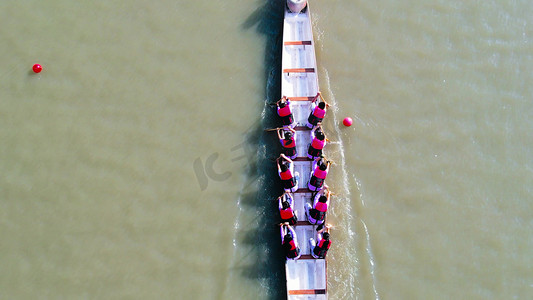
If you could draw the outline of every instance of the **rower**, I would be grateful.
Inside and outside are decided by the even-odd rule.
[[[313,100],[312,99],[311,108],[311,112],[308,118],[308,120],[307,127],[311,129],[312,128],[322,121],[326,113],[326,109],[330,106],[322,97],[322,102],[316,103],[318,98],[322,95],[319,91]]]
[[[326,185],[326,188],[315,195],[313,205],[309,204],[311,203],[306,203],[305,210],[306,215],[308,220],[310,224],[317,225],[323,224],[325,220],[326,213],[329,206],[331,193]]]
[[[293,127],[296,125],[294,121],[294,119],[290,106],[290,100],[285,96],[283,96],[277,103],[276,101],[278,115],[281,119],[281,122],[284,127],[286,126]]]
[[[292,195],[289,193],[284,193],[284,194],[279,197],[278,196],[279,204],[279,210],[281,219],[283,223],[288,223],[291,225],[295,225],[297,222],[297,213],[294,209],[294,201]]]
[[[286,192],[294,192],[298,189],[299,173],[294,171],[294,165],[293,161],[282,153],[276,160],[278,169],[278,173],[282,182],[283,187]]]
[[[320,123],[319,125],[313,127],[311,131],[311,137],[312,141],[308,149],[308,157],[313,160],[321,156],[324,148],[326,144],[326,137],[322,130]]]
[[[280,223],[280,230],[282,243],[282,247],[284,248],[287,259],[295,260],[300,257],[300,248],[298,245],[295,231],[290,224],[286,223]]]
[[[285,155],[292,159],[296,158],[297,155],[296,150],[296,146],[295,135],[296,131],[291,127],[287,127],[288,129],[289,130],[278,129],[277,132],[279,140],[283,148],[283,151]]]
[[[317,228],[317,242],[312,238],[309,239],[310,249],[312,249],[311,254],[314,258],[325,258],[328,251],[332,243],[329,239],[329,230],[331,227],[331,225],[327,223],[324,229],[322,225]]]
[[[312,191],[317,191],[321,189],[324,185],[325,180],[329,170],[330,161],[325,159],[322,155],[318,158],[314,160],[313,166],[313,170],[311,173],[310,179],[308,183],[308,188]]]

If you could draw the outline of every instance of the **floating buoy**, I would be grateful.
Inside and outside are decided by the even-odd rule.
[[[32,70],[33,68],[33,72],[36,73],[40,73],[42,70],[42,66],[39,64],[34,64]]]
[[[353,121],[350,117],[346,117],[345,119],[344,117],[343,124],[347,127],[348,127],[352,125]]]

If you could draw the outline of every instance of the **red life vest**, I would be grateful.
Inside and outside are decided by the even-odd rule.
[[[313,249],[313,253],[317,256],[321,258],[323,258],[326,256],[327,252],[331,245],[331,241],[329,240],[321,239],[321,240],[317,246]]]
[[[318,178],[325,179],[327,175],[327,171],[325,170],[321,170],[321,169],[317,167],[318,168],[315,168],[313,175],[314,176]]]
[[[289,141],[288,144],[286,140],[282,140],[282,144],[285,155],[292,157],[296,155],[296,145],[294,139],[291,139],[290,142]]]
[[[281,209],[280,212],[281,219],[284,221],[292,219],[294,216],[293,211],[290,207],[286,209]]]
[[[308,122],[313,125],[317,125],[320,121],[321,123],[325,115],[326,111],[317,106],[316,106],[309,116],[308,118]]]
[[[280,176],[281,180],[289,180],[293,178],[292,173],[291,175],[290,169],[289,169],[285,171],[280,173]]]
[[[294,119],[290,109],[290,107],[291,106],[287,105],[286,106],[282,108],[278,107],[277,110],[278,115],[280,116],[282,125],[291,125],[294,121]]]
[[[327,175],[327,171],[319,170],[321,169],[317,167],[314,171],[312,177],[311,175],[310,184],[313,186],[317,188],[321,188],[323,186],[324,182],[325,179]]]
[[[284,106],[286,107],[280,108],[278,106],[277,112],[278,110],[278,115],[281,117],[285,117],[291,114],[290,106],[288,105]]]
[[[308,149],[308,154],[313,157],[318,157],[322,154],[322,150],[324,147],[326,142],[324,141],[326,140],[319,140],[315,137],[312,142]]]
[[[290,142],[288,143],[287,144],[287,140],[283,139],[283,147],[286,148],[292,148],[296,147],[295,141],[294,138],[291,138]]]
[[[326,212],[328,207],[327,208],[327,203],[320,202],[316,202],[318,203],[316,204],[315,209],[321,212]]]
[[[326,113],[327,112],[323,109],[322,109],[318,106],[316,106],[313,112],[313,114],[316,118],[323,119]]]
[[[286,250],[286,256],[289,258],[293,258],[297,257],[300,251],[301,250],[297,247],[296,246],[294,239],[292,239],[288,242],[284,242],[284,246]]]
[[[284,189],[289,189],[293,188],[296,184],[296,181],[292,174],[291,175],[290,169],[286,171],[280,173],[280,178],[281,178]]]
[[[324,148],[325,144],[325,140],[320,140],[316,138],[314,138],[311,144],[311,147],[317,150],[322,150]]]
[[[320,202],[318,201],[315,206],[315,208],[311,209],[309,212],[311,217],[316,220],[319,221],[323,221],[325,218],[326,213],[328,208],[327,203]]]

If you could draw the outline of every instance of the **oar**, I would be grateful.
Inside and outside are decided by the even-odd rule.
[[[332,106],[327,102],[326,101],[323,97],[321,93],[320,96],[323,102],[326,103],[327,106]]]
[[[322,95],[323,94],[320,94],[320,98],[321,98],[323,102],[327,104],[328,107],[329,105],[327,101],[326,101]]]
[[[336,141],[331,141],[330,139],[326,138],[326,140],[325,138],[326,142],[331,143],[339,143]]]
[[[283,127],[277,127],[279,128],[273,128],[263,130],[268,132],[271,131],[276,131],[280,129],[283,129]]]
[[[329,229],[327,230],[334,228],[334,226],[329,223],[325,224],[323,223],[319,225],[318,225],[316,229],[317,232],[323,229]]]
[[[336,162],[332,160],[328,160],[330,164],[335,165],[337,165]]]
[[[282,195],[276,198],[270,200],[277,201],[281,198],[287,193],[285,191]]]

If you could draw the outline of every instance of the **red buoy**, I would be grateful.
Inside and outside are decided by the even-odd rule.
[[[39,64],[34,64],[32,70],[33,68],[33,72],[36,73],[40,73],[42,70],[42,66]]]
[[[347,127],[348,127],[352,125],[353,121],[350,117],[346,117],[345,119],[344,117],[343,124]]]

